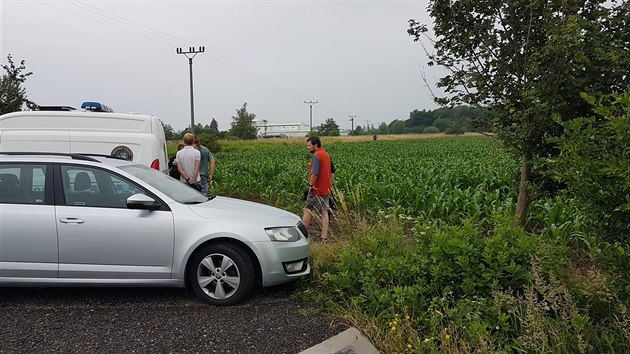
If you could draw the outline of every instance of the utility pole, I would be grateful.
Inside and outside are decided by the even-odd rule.
[[[304,101],[305,104],[309,104],[310,108],[310,132],[312,132],[313,131],[312,126],[312,107],[313,105],[318,103],[318,101]]]
[[[358,117],[355,115],[350,115],[347,117],[351,118],[349,119],[351,122],[351,132],[354,131],[354,118]]]
[[[267,126],[268,120],[264,119],[261,122],[263,123],[264,129],[264,133],[263,137],[266,137],[267,135]]]
[[[194,120],[194,116],[193,81],[193,73],[192,69],[193,59],[198,53],[202,53],[206,50],[204,46],[200,46],[198,50],[194,47],[189,47],[188,51],[183,51],[181,47],[176,49],[177,54],[181,54],[185,55],[188,59],[189,63],[190,85],[190,99],[191,119],[191,123],[190,128],[192,133],[194,134],[194,127],[195,125]],[[188,55],[191,54],[191,56]]]

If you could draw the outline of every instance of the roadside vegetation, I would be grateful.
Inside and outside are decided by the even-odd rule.
[[[317,229],[312,236],[312,277],[304,281],[298,295],[301,299],[321,304],[321,313],[339,318],[363,331],[379,349],[387,353],[466,352],[628,352],[630,348],[630,280],[627,235],[617,229],[606,229],[601,214],[593,214],[591,205],[570,190],[540,198],[532,203],[525,228],[520,226],[515,211],[518,188],[518,165],[496,138],[480,136],[447,137],[443,138],[358,140],[354,137],[324,139],[324,146],[330,153],[337,169],[334,185],[340,208],[333,216],[330,244],[317,243]],[[301,200],[310,155],[304,147],[304,139],[266,141],[221,141],[213,193],[254,200],[301,213]],[[614,125],[622,135],[627,132],[628,118],[627,111],[618,110]],[[568,159],[553,161],[559,165],[557,179],[572,170]],[[628,149],[622,145],[625,135],[616,137],[620,159]],[[562,143],[579,152],[569,132]],[[628,178],[618,174],[617,190],[628,183]],[[593,129],[599,129],[594,118],[583,122]],[[612,195],[607,201],[625,203],[623,198]],[[599,118],[599,127],[611,127]],[[608,130],[599,134],[612,136]]]

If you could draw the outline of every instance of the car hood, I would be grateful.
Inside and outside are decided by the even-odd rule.
[[[228,220],[265,227],[290,226],[296,225],[301,219],[297,215],[281,209],[258,203],[231,198],[218,196],[205,203],[189,206],[194,213],[204,218],[223,220]]]

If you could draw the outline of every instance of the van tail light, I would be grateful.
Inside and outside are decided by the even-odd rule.
[[[152,162],[151,167],[152,168],[159,171],[160,169],[159,161],[160,160],[156,159]]]

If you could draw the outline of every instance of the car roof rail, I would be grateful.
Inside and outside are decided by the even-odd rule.
[[[76,110],[76,108],[69,106],[37,106],[37,110],[42,111],[72,111]]]
[[[78,155],[80,155],[88,157],[92,156],[97,157],[109,158],[126,161],[132,161],[122,157],[111,155],[104,154],[86,153],[78,153]]]
[[[64,156],[71,157],[72,159],[88,161],[95,162],[101,162],[96,159],[85,154],[69,153],[44,152],[0,152],[0,155],[16,155],[39,156]]]

